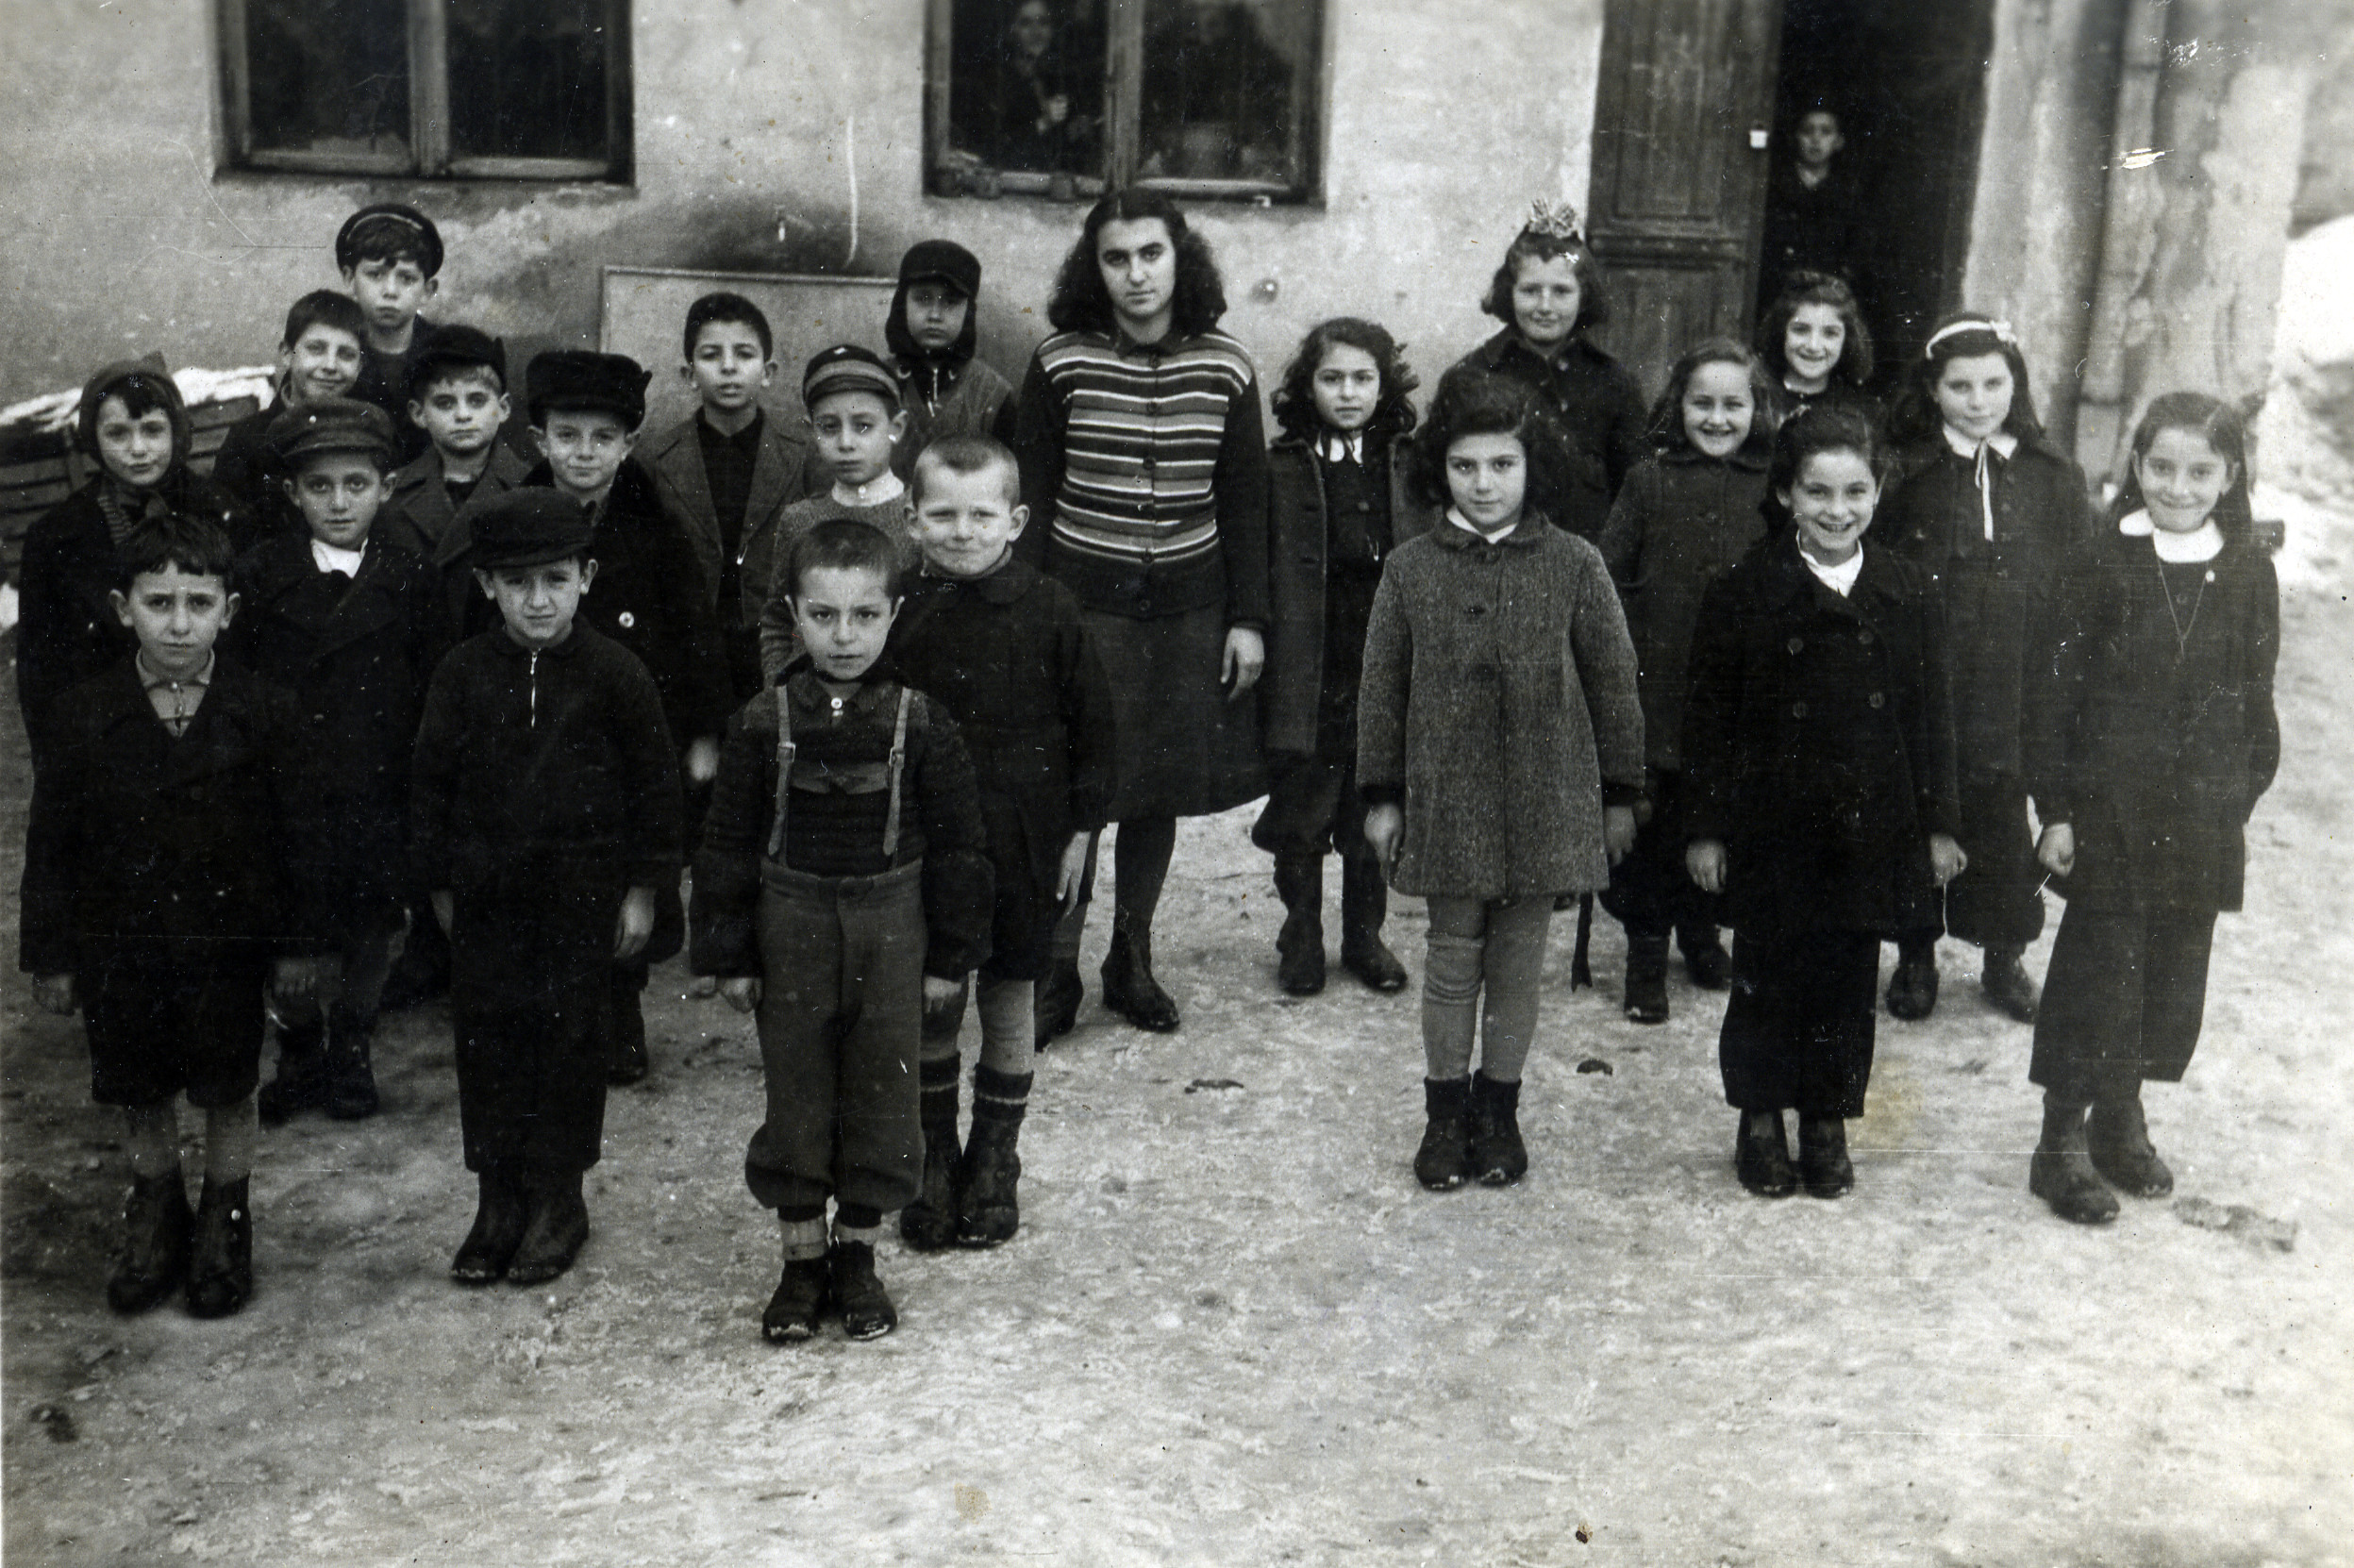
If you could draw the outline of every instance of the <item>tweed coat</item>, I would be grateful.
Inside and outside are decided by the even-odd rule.
[[[765,599],[779,518],[784,509],[821,488],[806,444],[772,409],[764,411],[736,554],[740,575],[738,606],[720,606],[716,599],[726,576],[721,526],[716,515],[697,427],[702,416],[699,409],[650,440],[639,457],[651,473],[661,503],[680,521],[703,575],[722,627],[757,626]]]
[[[2149,538],[2112,534],[2080,552],[2062,590],[2055,651],[2047,670],[2030,688],[2027,737],[2029,787],[2043,821],[2072,826],[2078,857],[2069,877],[2054,881],[2074,907],[2132,909],[2149,906],[2206,912],[2239,910],[2245,895],[2245,822],[2277,773],[2281,742],[2272,692],[2279,639],[2277,578],[2270,559],[2242,535],[2208,563],[2161,567]],[[2188,616],[2168,602],[2167,575],[2193,599]]]
[[[1370,805],[1402,803],[1406,821],[1390,880],[1397,892],[1497,900],[1597,890],[1610,880],[1603,825],[1605,805],[1631,805],[1641,797],[1644,752],[1635,656],[1615,592],[1596,548],[1527,511],[1513,531],[1493,544],[1445,519],[1396,549],[1376,593],[1360,696],[1358,771],[1361,790]]]
[[[1887,939],[1940,920],[1928,841],[1933,833],[1959,834],[1954,739],[1946,702],[1932,592],[1920,570],[1867,542],[1860,575],[1845,598],[1820,582],[1802,562],[1795,535],[1784,530],[1765,540],[1707,590],[1695,636],[1682,742],[1689,838],[1721,842],[1728,850],[1726,898],[1728,921],[1742,934],[1768,940],[1808,929],[1874,932]]]

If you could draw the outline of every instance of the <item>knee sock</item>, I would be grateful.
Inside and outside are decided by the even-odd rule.
[[[1423,988],[1422,1026],[1427,1078],[1443,1081],[1463,1079],[1470,1074],[1485,942],[1479,938],[1453,936],[1435,931],[1428,935]]]
[[[879,1242],[882,1216],[879,1210],[868,1205],[837,1203],[832,1230],[833,1240],[838,1243],[862,1243],[872,1248]]]
[[[954,1052],[940,1058],[925,1057],[919,1063],[919,1120],[927,1147],[940,1146],[953,1154],[958,1148],[960,1059]]]
[[[827,1231],[823,1204],[782,1207],[776,1210],[780,1229],[784,1262],[806,1261],[824,1258],[826,1251]]]
[[[928,1005],[924,1008],[919,1041],[919,1057],[926,1062],[943,1057],[954,1061],[958,1054],[958,1044],[970,990],[969,983],[960,987],[953,1004],[936,1009]]]
[[[232,1106],[207,1109],[205,1178],[209,1185],[223,1185],[246,1178],[251,1175],[258,1127],[255,1097],[250,1094]]]
[[[159,1106],[127,1108],[125,1143],[132,1173],[140,1180],[154,1181],[173,1175],[178,1170],[177,1124],[174,1105],[169,1100]]]
[[[1115,837],[1115,926],[1147,939],[1171,861],[1177,827],[1176,818],[1149,818],[1122,822]]]
[[[974,1094],[974,1118],[977,1136],[985,1123],[1011,1131],[1017,1131],[1026,1114],[1027,1097],[1033,1082],[1033,1073],[1008,1074],[984,1063],[976,1068]]]
[[[1027,1076],[1035,1054],[1035,982],[1025,980],[994,980],[984,978],[979,981],[977,997],[982,1041],[979,1064],[1003,1074]]]
[[[2087,1107],[2085,1102],[2072,1098],[2064,1098],[2048,1091],[2045,1096],[2043,1125],[2039,1146],[2057,1149],[2070,1135],[2079,1135],[2083,1130]]]

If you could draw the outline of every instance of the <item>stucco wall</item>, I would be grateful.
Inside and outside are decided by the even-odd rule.
[[[986,203],[921,194],[922,0],[847,5],[798,0],[643,0],[633,8],[636,179],[633,189],[424,183],[215,173],[214,8],[203,0],[9,0],[0,89],[13,162],[0,188],[0,403],[70,384],[120,351],[163,348],[174,364],[226,365],[268,359],[286,305],[306,289],[335,284],[330,240],[342,216],[370,199],[409,199],[437,218],[450,249],[437,317],[470,320],[528,346],[594,338],[599,264],[889,273],[905,244],[931,234],[960,240],[985,259],[984,339],[1011,374],[1038,333],[1053,269],[1076,231],[1080,209],[1013,198]],[[1234,302],[1228,321],[1272,377],[1306,325],[1336,312],[1376,315],[1406,339],[1427,378],[1485,333],[1477,294],[1531,196],[1584,198],[1600,30],[1600,0],[1554,0],[1488,8],[1478,25],[1418,0],[1333,0],[1328,26],[1331,131],[1323,209],[1200,209]]]

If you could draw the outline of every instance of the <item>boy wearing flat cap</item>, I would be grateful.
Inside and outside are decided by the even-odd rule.
[[[279,1008],[277,1076],[259,1093],[260,1118],[273,1126],[304,1109],[323,1109],[337,1119],[364,1119],[379,1109],[372,1064],[372,1037],[403,915],[409,762],[434,652],[432,583],[425,562],[376,529],[395,457],[393,425],[380,409],[353,398],[328,397],[286,409],[268,432],[272,465],[306,531],[267,541],[240,560],[234,581],[242,609],[224,640],[234,659],[296,695],[299,741],[291,797],[297,848],[290,872],[326,928],[310,933],[326,951],[318,994]]]
[[[902,479],[912,480],[916,458],[935,440],[959,435],[990,437],[1009,445],[1013,439],[1017,406],[1013,388],[1000,373],[976,356],[981,263],[969,250],[948,240],[927,240],[911,246],[904,255],[885,333],[909,424],[906,437],[897,446],[893,467]]]
[[[335,239],[336,265],[365,318],[362,361],[351,394],[386,409],[399,435],[403,463],[424,451],[426,436],[407,420],[406,403],[413,354],[434,335],[435,327],[418,312],[437,292],[444,248],[435,225],[415,209],[393,202],[363,207],[345,221]]]
[[[702,790],[716,773],[720,736],[733,703],[720,642],[714,600],[685,527],[660,501],[652,475],[630,454],[643,419],[649,374],[626,356],[566,350],[540,354],[526,371],[526,400],[534,436],[545,459],[526,475],[525,486],[547,486],[586,510],[591,527],[590,558],[597,563],[596,588],[581,607],[586,623],[638,656],[657,683],[672,735],[684,746],[682,767],[689,788]],[[640,959],[614,971],[613,1082],[636,1082],[649,1071],[640,1002],[649,964],[676,954],[684,943],[684,915],[675,880],[663,892],[656,936]]]
[[[450,1269],[459,1283],[542,1284],[570,1267],[590,1230],[580,1180],[600,1155],[616,969],[641,961],[654,932],[659,893],[676,898],[681,862],[680,779],[660,694],[645,664],[580,614],[605,585],[583,509],[550,488],[524,488],[480,502],[470,513],[473,574],[501,624],[453,649],[430,684],[411,775],[413,873],[429,896],[453,950],[451,993],[465,1165],[478,1176],[478,1213]]]

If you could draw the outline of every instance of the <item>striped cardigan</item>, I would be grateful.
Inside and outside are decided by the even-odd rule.
[[[1251,360],[1237,340],[1215,330],[1145,345],[1100,332],[1069,331],[1048,339],[1036,352],[1021,391],[1017,442],[1031,521],[1022,540],[1026,555],[1067,585],[1088,609],[1147,619],[1222,604],[1227,624],[1263,626],[1267,617],[1266,463],[1259,390]]]

